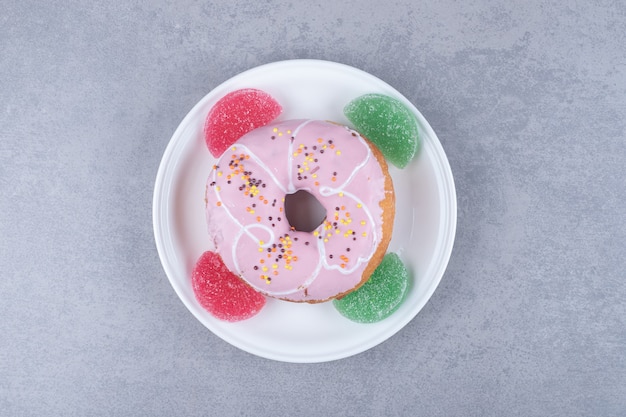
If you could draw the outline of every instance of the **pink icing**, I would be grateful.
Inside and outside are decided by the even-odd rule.
[[[273,123],[250,132],[225,151],[210,173],[206,188],[207,218],[209,235],[227,267],[247,281],[252,287],[269,296],[295,301],[323,301],[350,290],[357,285],[382,236],[382,210],[379,203],[385,198],[385,178],[378,161],[360,134],[346,127],[319,120],[292,120]],[[312,232],[295,231],[287,221],[284,210],[284,197],[298,190],[305,190],[314,195],[326,210],[326,219]]]

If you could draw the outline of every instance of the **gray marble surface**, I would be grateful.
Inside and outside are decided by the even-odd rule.
[[[174,1],[47,2],[4,0],[0,17],[0,295],[0,414],[8,416],[247,415],[372,416],[626,416],[626,150],[626,4],[622,0],[553,2],[488,0],[417,2],[411,0],[330,2],[254,1],[216,2]],[[355,357],[323,364],[289,364],[258,358],[225,343],[197,322],[176,296],[161,267],[153,239],[151,211],[153,185],[160,158],[176,126],[196,102],[222,81],[259,64],[294,58],[318,58],[352,65],[382,78],[411,100],[431,123],[446,150],[456,181],[459,208],[457,237],[449,267],[432,299],[413,321],[388,341]]]

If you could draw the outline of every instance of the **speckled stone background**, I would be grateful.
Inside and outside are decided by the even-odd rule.
[[[326,2],[266,1],[203,2],[189,1],[3,1],[0,16],[0,328],[0,413],[4,416],[241,416],[625,416],[626,408],[626,3],[620,0],[546,2],[489,0],[415,2],[411,0]],[[242,71],[264,63],[294,58],[316,58],[341,62],[366,70],[393,85],[419,108],[435,129],[449,157],[458,192],[458,234],[449,267],[436,293],[417,317],[393,338],[366,352],[341,361],[310,365],[281,363],[254,357],[220,340],[196,321],[177,298],[160,265],[152,232],[151,205],[154,179],[163,152],[175,128],[192,106],[216,85]]]

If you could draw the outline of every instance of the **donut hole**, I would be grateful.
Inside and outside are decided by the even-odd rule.
[[[315,196],[304,190],[299,190],[294,193],[286,195],[284,203],[285,207],[285,215],[291,227],[297,231],[308,232],[314,231],[325,219],[327,214],[325,209]]]

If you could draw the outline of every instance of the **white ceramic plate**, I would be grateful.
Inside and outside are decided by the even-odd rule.
[[[176,293],[195,317],[220,338],[245,351],[266,358],[290,362],[323,362],[347,357],[364,351],[386,340],[405,326],[423,307],[432,295],[444,273],[451,253],[456,229],[456,197],[453,178],[448,161],[436,135],[421,113],[401,94],[383,81],[363,71],[341,64],[315,60],[292,60],[263,65],[240,74],[223,83],[208,94],[191,110],[178,127],[165,151],[156,179],[153,203],[153,223],[157,249],[165,271]],[[215,160],[206,148],[203,133],[205,117],[211,107],[229,91],[249,87],[262,89],[279,101],[284,109],[279,119],[312,118],[332,120],[349,126],[342,109],[351,100],[365,93],[381,93],[398,98],[415,113],[421,129],[422,149],[415,159],[405,170],[390,168],[396,192],[396,217],[389,251],[397,252],[412,272],[413,277],[407,298],[395,313],[383,321],[373,324],[357,324],[346,319],[338,313],[331,302],[313,305],[292,303],[269,299],[264,309],[256,317],[237,323],[223,322],[211,316],[196,301],[190,282],[191,271],[196,261],[203,252],[212,248],[207,235],[204,211],[204,189],[207,176]]]

